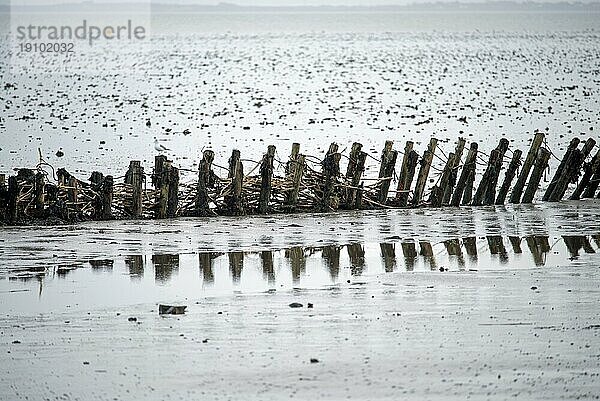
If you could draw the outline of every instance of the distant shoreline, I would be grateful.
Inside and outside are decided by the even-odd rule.
[[[108,4],[97,4],[92,2],[70,3],[51,5],[32,5],[22,6],[0,5],[0,12],[8,13],[35,12],[128,12],[151,11],[157,13],[285,13],[410,13],[418,12],[423,13],[445,12],[450,13],[482,12],[491,13],[530,12],[547,12],[551,13],[562,12],[600,12],[600,2],[590,3],[577,2],[573,3],[564,2],[556,3],[521,2],[507,1],[494,1],[492,2],[471,3],[451,2],[434,2],[418,4],[374,6],[244,6],[228,3],[222,3],[215,5],[194,5],[154,3],[138,4],[125,2]]]

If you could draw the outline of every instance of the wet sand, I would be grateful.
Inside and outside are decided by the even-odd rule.
[[[584,265],[520,271],[420,273],[391,273],[366,283],[354,281],[325,288],[198,299],[182,317],[160,317],[154,304],[129,305],[125,307],[54,313],[27,317],[1,316],[0,393],[2,399],[144,400],[189,399],[409,399],[597,399],[600,380],[598,341],[600,326],[596,309],[600,299],[598,267]],[[288,308],[290,302],[304,303],[304,308]],[[315,308],[305,308],[310,301]]]
[[[214,220],[182,219],[165,222],[107,222],[35,229],[13,228],[0,231],[0,252],[4,261],[0,275],[0,334],[0,399],[162,400],[167,399],[418,399],[597,399],[600,382],[597,305],[600,300],[600,210],[597,200],[530,206],[364,212],[330,215],[265,216],[240,219],[220,218],[216,234]],[[159,302],[189,305],[186,315],[164,317],[157,315]],[[435,266],[422,252],[421,243],[430,243]],[[271,256],[271,270],[265,270],[265,252]],[[413,244],[415,253],[406,253],[405,244]],[[303,308],[289,308],[291,302],[303,303]]]

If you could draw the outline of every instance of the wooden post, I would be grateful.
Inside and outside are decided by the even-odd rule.
[[[497,196],[495,204],[500,205],[504,204],[506,198],[512,181],[514,179],[517,170],[521,162],[522,150],[516,150],[513,152],[513,156],[506,172],[504,180],[500,189]]]
[[[476,163],[478,148],[478,143],[471,143],[470,148],[465,161],[462,171],[455,188],[450,202],[450,206],[459,206],[464,193],[468,183],[472,170],[473,172],[473,178],[476,167]],[[470,196],[469,201],[470,203]]]
[[[362,149],[362,144],[357,142],[353,142],[349,156],[349,160],[346,173],[346,179],[351,180],[355,173],[357,167],[359,154],[361,153]]]
[[[259,200],[258,211],[261,215],[269,212],[269,205],[271,194],[271,190],[273,170],[273,163],[276,149],[274,145],[269,145],[266,153],[263,157],[260,169],[261,179],[261,187]]]
[[[0,191],[6,189],[6,175],[4,174],[0,174]]]
[[[512,203],[520,203],[521,197],[531,170],[535,161],[537,155],[540,147],[543,142],[545,136],[544,133],[536,132],[533,140],[518,178],[512,191],[509,202]]]
[[[168,168],[169,168],[166,156],[162,155],[157,155],[155,158],[155,165],[153,177],[153,183],[157,192],[158,190],[157,199],[158,203],[155,215],[155,218],[162,219],[167,217],[168,189]]]
[[[8,180],[8,215],[9,223],[13,224],[17,222],[18,218],[18,203],[19,187],[17,179],[15,176],[10,176]]]
[[[205,150],[203,153],[203,158],[199,164],[197,191],[194,214],[196,216],[206,216],[210,215],[208,188],[214,187],[214,179],[215,175],[212,169],[212,163],[214,159],[214,152],[211,150]]]
[[[354,166],[350,170],[350,163],[348,167],[347,176],[350,180],[350,184],[353,188],[348,189],[346,193],[346,206],[348,209],[352,209],[356,208],[357,199],[358,193],[358,188],[363,173],[365,169],[365,164],[367,155],[368,154],[360,150],[352,156],[351,152],[351,162],[355,158],[354,163],[353,161]],[[353,146],[353,152],[354,150],[354,144]]]
[[[490,205],[494,203],[497,183],[502,165],[504,155],[509,145],[508,139],[502,138],[498,146],[490,154],[488,166],[483,176],[473,199],[472,205],[476,206],[485,205]]]
[[[429,143],[428,148],[424,153],[421,163],[413,197],[412,202],[413,206],[418,206],[422,199],[425,188],[427,183],[427,179],[436,147],[437,147],[437,139],[432,137]]]
[[[548,201],[550,198],[561,176],[565,175],[565,171],[568,167],[572,161],[573,156],[579,145],[581,141],[577,138],[571,139],[571,141],[564,156],[547,189],[542,199],[544,201]]]
[[[297,163],[299,155],[300,145],[299,143],[293,143],[292,146],[291,154],[290,155],[289,160],[286,165],[285,170],[286,176],[293,176],[298,163]]]
[[[532,203],[535,193],[539,187],[539,183],[543,175],[544,171],[548,165],[548,161],[550,157],[550,152],[545,148],[540,148],[538,155],[536,159],[532,173],[526,188],[523,196],[522,203]]]
[[[68,200],[74,204],[74,208],[77,210],[78,209],[78,205],[77,204],[79,183],[77,179],[75,177],[71,176],[70,175],[69,182],[69,190],[67,191],[68,195]]]
[[[389,189],[392,179],[398,152],[392,149],[393,145],[393,141],[386,141],[384,147],[382,154],[379,176],[380,181],[378,186],[377,199],[380,204],[385,204],[387,200]]]
[[[597,189],[600,184],[600,150],[596,155],[597,159],[595,164],[592,160],[592,168],[591,166],[592,174],[589,183],[585,189],[582,195],[583,198],[593,198],[595,193]]]
[[[324,182],[322,186],[322,196],[319,202],[318,209],[322,211],[329,211],[336,210],[339,205],[339,199],[337,195],[337,188],[339,172],[340,172],[339,163],[341,156],[338,152],[339,147],[336,143],[332,143],[322,163],[322,170],[324,178]]]
[[[554,189],[549,196],[548,201],[560,201],[564,195],[570,182],[576,179],[579,174],[582,164],[588,156],[596,143],[595,139],[589,138],[585,143],[582,150],[574,149],[571,155],[569,163],[564,170],[563,174],[559,178],[555,185]]]
[[[244,209],[242,199],[243,166],[240,157],[240,151],[238,149],[233,150],[231,158],[229,160],[229,173],[228,177],[232,180],[229,190],[224,199],[226,204],[227,212],[231,215],[238,216],[244,214]]]
[[[44,179],[44,173],[38,172],[35,177],[35,187],[34,185],[35,193],[35,213],[36,217],[44,217],[45,201],[44,190],[45,186]]]
[[[177,217],[178,201],[178,196],[179,174],[179,169],[175,167],[171,166],[169,170],[168,179],[168,192],[167,213],[167,217],[172,218]]]
[[[448,205],[451,199],[452,193],[456,184],[458,176],[458,171],[464,150],[466,142],[465,138],[459,138],[454,154],[454,163],[451,169],[450,174],[447,185],[443,188],[443,192],[442,205]]]
[[[140,161],[130,161],[130,165],[125,177],[125,183],[132,185],[132,191],[131,208],[126,211],[134,218],[140,218],[142,215],[142,197],[143,171]]]
[[[290,162],[290,171],[294,173],[290,177],[292,184],[292,189],[287,196],[286,205],[290,207],[292,211],[294,210],[297,205],[300,188],[305,168],[305,156],[301,154],[298,154],[295,160]]]
[[[434,187],[431,192],[430,203],[432,207],[439,207],[442,205],[444,194],[449,183],[451,174],[454,167],[455,161],[455,153],[450,153],[447,161],[442,172],[442,175],[440,180],[439,185]]]
[[[413,141],[407,141],[404,149],[404,153],[396,193],[396,203],[400,206],[406,206],[408,199],[410,189],[414,175],[416,164],[418,161],[418,154],[413,149],[414,144]]]
[[[584,168],[584,174],[577,187],[569,199],[572,200],[579,200],[585,189],[591,187],[590,181],[596,174],[600,175],[600,149],[592,159],[589,163],[585,163]],[[592,197],[598,184],[596,183],[595,187],[592,191]],[[591,197],[589,196],[584,196],[585,197]]]
[[[103,179],[101,189],[102,187],[101,196],[102,201],[101,204],[101,209],[100,218],[103,220],[109,220],[113,218],[112,211],[112,206],[114,187],[114,183],[113,176],[109,175]]]

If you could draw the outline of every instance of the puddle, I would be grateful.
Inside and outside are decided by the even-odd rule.
[[[407,239],[377,243],[356,243],[310,247],[294,246],[278,250],[126,255],[115,259],[94,259],[78,264],[10,271],[0,282],[0,291],[5,311],[49,311],[66,308],[88,308],[168,301],[186,301],[231,294],[318,288],[339,285],[350,285],[371,280],[384,279],[383,275],[395,272],[436,272],[433,274],[451,274],[458,271],[473,274],[482,271],[542,268],[583,264],[589,265],[600,262],[600,235],[540,236],[491,236],[455,238],[434,243],[424,240]]]

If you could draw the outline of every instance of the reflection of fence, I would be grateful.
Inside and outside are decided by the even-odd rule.
[[[6,224],[18,224],[44,219],[49,223],[122,218],[165,218],[183,216],[237,215],[310,211],[326,212],[340,210],[431,206],[488,205],[509,203],[532,203],[552,152],[543,146],[544,134],[536,132],[528,153],[523,161],[521,151],[516,149],[508,159],[509,143],[504,137],[490,155],[478,185],[474,186],[479,155],[477,143],[472,143],[463,162],[466,141],[460,137],[455,150],[443,158],[436,155],[437,141],[434,137],[421,157],[415,152],[411,141],[407,142],[403,152],[394,150],[392,141],[386,141],[381,157],[378,178],[363,177],[367,155],[359,142],[351,146],[345,173],[340,168],[342,153],[334,142],[322,160],[301,154],[299,144],[294,144],[287,163],[275,167],[275,146],[269,146],[261,161],[245,174],[240,150],[234,150],[229,161],[227,177],[220,177],[213,170],[214,152],[205,150],[197,174],[192,182],[180,182],[180,171],[164,156],[156,156],[152,175],[146,175],[139,161],[132,161],[122,183],[95,171],[87,182],[81,181],[63,169],[48,174],[47,169],[52,167],[43,162],[35,169],[20,169],[15,177],[0,175],[0,220]],[[571,183],[578,183],[569,199],[594,198],[600,182],[600,150],[587,162],[597,142],[590,138],[579,149],[580,139],[572,140],[542,199],[546,201],[560,201]],[[434,157],[444,161],[444,169],[439,169],[436,183],[426,192]],[[398,178],[394,174],[398,153],[403,155]],[[503,164],[507,164],[503,182],[498,185]],[[396,189],[390,189],[395,181]]]
[[[431,270],[466,270],[468,258],[470,266],[478,266],[481,262],[483,269],[490,269],[490,256],[494,267],[513,266],[521,255],[529,255],[528,260],[521,260],[520,264],[528,266],[532,263],[537,267],[546,266],[550,253],[559,254],[558,259],[564,261],[576,259],[583,254],[592,254],[600,252],[600,234],[590,236],[576,235],[565,235],[550,242],[550,237],[546,235],[514,236],[489,235],[478,241],[476,237],[469,237],[449,239],[436,244],[425,240],[406,239],[399,242],[385,242],[379,244],[379,253],[380,265],[385,272],[393,272],[401,268],[410,271],[420,268]],[[296,246],[281,250],[214,252],[198,252],[198,263],[203,282],[209,284],[214,282],[215,275],[213,269],[219,258],[225,258],[229,269],[229,274],[234,283],[241,282],[243,268],[252,267],[252,263],[261,265],[264,280],[271,284],[276,282],[276,272],[275,265],[280,265],[282,261],[276,259],[283,257],[291,272],[293,284],[297,284],[306,273],[308,259],[316,256],[329,274],[330,278],[335,281],[343,268],[348,268],[352,276],[360,276],[373,262],[373,253],[369,259],[365,244],[353,243],[345,245],[334,244],[314,247]],[[151,263],[154,269],[155,282],[162,284],[169,282],[179,269],[180,259],[179,254],[156,254],[151,256]],[[124,258],[125,266],[132,280],[137,280],[144,275],[146,259],[143,255],[131,255]],[[25,280],[43,276],[52,270],[44,267],[34,267],[20,270],[11,270],[13,277]],[[93,259],[87,261],[93,269],[112,270],[115,262],[111,259]],[[60,277],[67,275],[70,271],[85,265],[83,260],[69,265],[61,265],[56,269]],[[345,252],[347,259],[342,259]]]

